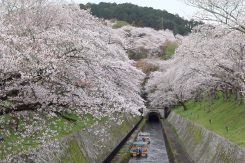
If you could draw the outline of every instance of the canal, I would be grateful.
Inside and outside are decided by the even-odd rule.
[[[169,160],[164,138],[163,134],[163,130],[160,119],[159,114],[153,112],[148,115],[129,138],[128,138],[126,143],[122,146],[120,148],[116,153],[115,156],[112,152],[112,156],[108,157],[110,158],[102,163],[169,163]],[[129,150],[130,145],[134,142],[137,135],[139,131],[147,132],[150,133],[151,142],[148,146],[148,157],[144,158],[138,157],[130,157]],[[111,159],[113,160],[108,160]]]
[[[143,131],[145,132],[149,132],[150,134],[151,142],[149,145],[149,153],[147,158],[131,158],[129,161],[129,163],[146,163],[150,162],[159,163],[169,163],[168,156],[167,152],[163,135],[163,132],[161,124],[157,116],[158,115],[151,114],[153,115],[149,115],[149,117],[148,121],[145,125]]]

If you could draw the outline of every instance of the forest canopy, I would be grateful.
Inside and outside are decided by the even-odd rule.
[[[109,19],[115,19],[119,20],[126,21],[132,25],[138,27],[151,27],[157,30],[162,29],[167,29],[172,30],[175,34],[186,35],[191,32],[192,28],[200,24],[202,24],[202,22],[198,22],[193,20],[186,20],[178,15],[176,13],[175,15],[167,12],[168,11],[162,10],[157,10],[150,7],[142,7],[129,3],[120,4],[112,3],[106,3],[102,2],[98,4],[87,3],[86,5],[82,4],[80,4],[80,8],[83,9],[91,9],[91,14],[100,18]]]

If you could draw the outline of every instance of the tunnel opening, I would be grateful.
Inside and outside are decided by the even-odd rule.
[[[159,118],[160,120],[159,113],[154,112],[150,112],[148,115],[148,122],[153,123],[159,123]]]

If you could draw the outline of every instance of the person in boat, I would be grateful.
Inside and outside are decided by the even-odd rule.
[[[140,157],[142,154],[142,148],[138,147],[138,151],[137,152],[139,155]]]

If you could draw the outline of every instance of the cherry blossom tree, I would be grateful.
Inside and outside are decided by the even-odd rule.
[[[245,43],[244,41],[245,35],[237,30],[232,30],[210,25],[203,25],[194,29],[192,33],[183,39],[181,45],[177,50],[175,55],[171,60],[163,62],[161,67],[161,72],[157,72],[153,75],[148,84],[147,87],[152,105],[155,106],[160,105],[160,107],[179,104],[183,105],[184,102],[190,99],[195,98],[205,91],[208,92],[214,92],[217,90],[223,91],[225,95],[230,90],[236,93],[238,101],[242,101],[242,94],[244,91],[244,68],[245,64],[244,57],[244,49]]]
[[[244,20],[245,12],[245,1],[243,0],[185,0],[186,3],[190,5],[198,8],[202,10],[203,11],[200,15],[199,13],[198,15],[201,19],[210,22],[216,22],[220,24],[223,24],[232,29],[238,30],[239,31],[245,33],[245,24]]]
[[[9,100],[15,105],[10,108],[5,106],[1,106],[0,114],[3,115],[14,111],[33,110],[37,110],[57,113],[74,111],[80,113],[91,113],[95,115],[102,115],[107,112],[121,111],[136,112],[140,108],[144,107],[144,103],[140,96],[140,85],[143,78],[144,74],[132,66],[132,61],[129,61],[123,47],[117,43],[109,43],[111,29],[103,25],[102,21],[90,15],[89,11],[80,10],[78,6],[70,5],[59,5],[53,2],[41,0],[32,0],[26,1],[17,0],[13,1],[2,1],[1,6],[3,12],[0,26],[1,68],[0,66],[1,78],[1,100]]]
[[[155,58],[160,56],[163,55],[164,46],[168,41],[171,42],[177,42],[177,40],[174,35],[172,31],[166,30],[158,30],[158,31],[151,28],[143,28],[135,27],[128,25],[118,29],[113,29],[113,31],[112,35],[113,35],[118,38],[120,38],[116,40],[121,40],[122,47],[123,45],[126,50],[131,50],[137,53],[147,53],[149,59],[150,58]]]

